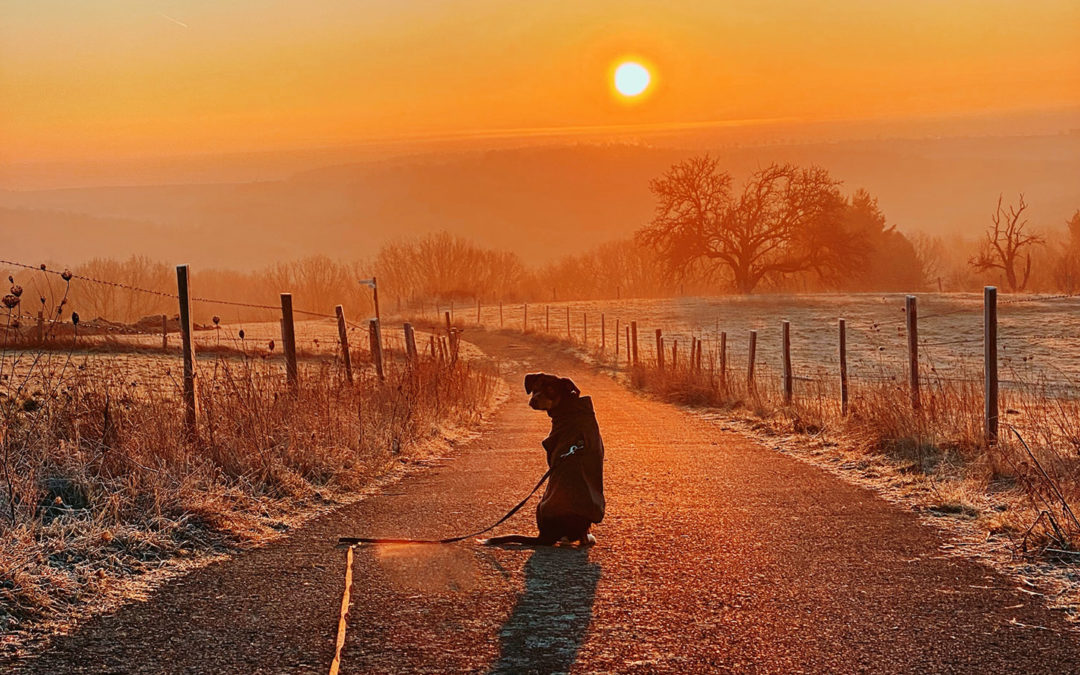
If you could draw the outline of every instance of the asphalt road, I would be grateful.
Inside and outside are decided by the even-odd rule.
[[[1080,637],[1063,619],[1000,573],[941,551],[941,535],[868,491],[665,405],[634,394],[609,379],[549,349],[501,335],[469,334],[481,348],[504,359],[515,394],[497,413],[493,429],[430,469],[413,474],[365,500],[313,521],[282,540],[167,583],[148,600],[89,621],[73,634],[56,639],[44,655],[20,665],[28,672],[325,673],[332,657],[344,571],[344,552],[333,548],[337,535],[442,537],[491,522],[525,494],[545,468],[540,442],[548,428],[546,415],[528,409],[519,380],[525,371],[542,370],[572,377],[584,393],[593,397],[606,448],[607,519],[593,530],[600,543],[592,549],[488,549],[473,545],[361,547],[356,551],[352,603],[341,673],[762,672],[891,672],[1080,673]],[[533,514],[529,506],[498,531],[533,532]]]

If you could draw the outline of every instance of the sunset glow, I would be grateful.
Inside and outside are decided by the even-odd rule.
[[[787,0],[684,3],[678,11],[645,3],[631,11],[615,0],[521,4],[479,0],[456,3],[326,3],[316,12],[303,3],[148,3],[123,0],[77,3],[46,1],[9,4],[0,23],[0,163],[316,147],[340,143],[489,134],[494,130],[549,130],[644,125],[677,128],[683,125],[783,118],[805,120],[891,119],[1077,105],[1080,65],[1074,32],[1080,23],[1080,4],[1069,0],[878,3],[839,0],[826,12],[817,4]],[[641,63],[651,75],[645,92],[631,99],[617,93],[612,79],[615,65],[631,60]]]

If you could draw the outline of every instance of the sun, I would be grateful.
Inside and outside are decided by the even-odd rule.
[[[614,70],[614,88],[623,96],[629,98],[637,97],[645,92],[650,85],[651,77],[649,70],[640,63],[633,61],[626,61],[619,64]]]

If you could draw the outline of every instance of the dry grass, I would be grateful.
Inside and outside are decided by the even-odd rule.
[[[258,542],[286,528],[289,516],[333,502],[387,469],[448,426],[472,423],[491,399],[495,377],[464,362],[443,364],[424,358],[412,366],[399,362],[389,363],[386,382],[380,382],[361,364],[357,382],[346,384],[337,364],[327,361],[301,364],[301,386],[294,394],[286,389],[280,361],[239,354],[199,365],[199,437],[185,440],[177,391],[135,386],[122,366],[87,368],[69,354],[2,350],[0,360],[0,632],[15,631],[98,597],[123,577],[144,572],[170,559],[225,551]],[[83,357],[110,361],[108,356]]]

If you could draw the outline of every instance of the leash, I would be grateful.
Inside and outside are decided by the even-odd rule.
[[[519,511],[533,496],[548,479],[555,467],[554,463],[544,474],[524,499],[511,509],[496,522],[480,530],[468,534],[440,539],[377,538],[359,537],[339,537],[338,546],[344,545],[349,546],[360,544],[445,544],[459,542],[485,533],[499,526]],[[567,453],[561,455],[560,459],[565,458],[573,454],[583,446],[572,445]]]

